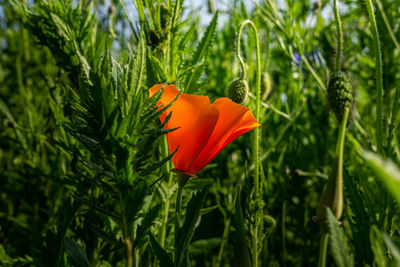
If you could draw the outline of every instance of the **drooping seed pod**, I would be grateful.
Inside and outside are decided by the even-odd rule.
[[[247,81],[243,79],[239,78],[237,78],[231,82],[228,88],[228,97],[234,102],[239,104],[244,102],[248,96],[249,88]]]
[[[332,74],[329,80],[328,85],[328,98],[329,104],[336,117],[339,122],[341,122],[344,113],[345,107],[351,109],[353,102],[353,93],[351,85],[346,74],[341,71],[339,71]]]

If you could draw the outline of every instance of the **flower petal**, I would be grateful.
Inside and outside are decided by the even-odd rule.
[[[253,129],[261,126],[254,117],[250,109],[235,103],[228,98],[224,97],[216,100],[213,104],[219,111],[219,116],[218,121],[208,142],[201,152],[189,167],[191,172],[198,172],[205,166],[228,144],[241,135]]]
[[[191,174],[196,174],[188,168],[190,164],[199,154],[207,143],[211,135],[218,120],[219,112],[218,108],[210,104],[208,96],[193,95],[182,93],[180,96],[160,117],[161,122],[164,122],[165,117],[172,111],[172,114],[170,119],[164,127],[170,129],[179,128],[166,134],[170,153],[174,152],[178,146],[178,150],[172,158],[175,168]],[[168,85],[164,87],[164,91],[159,103],[167,105],[176,98],[179,92],[175,85]],[[150,95],[152,95],[160,89],[163,85],[155,85],[150,90]]]

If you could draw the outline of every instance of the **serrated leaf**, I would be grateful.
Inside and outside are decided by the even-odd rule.
[[[149,209],[147,213],[145,214],[143,219],[137,231],[137,235],[136,235],[138,240],[143,239],[144,236],[148,234],[147,233],[154,221],[157,217],[159,212],[160,212],[162,205],[160,204],[157,205]]]
[[[377,176],[386,186],[388,191],[389,191],[400,205],[400,170],[398,166],[390,159],[385,159],[379,155],[365,150],[362,154],[367,163],[374,171]]]
[[[391,255],[398,265],[399,263],[400,265],[400,251],[398,247],[397,247],[386,233],[382,233],[382,237],[386,245],[390,251],[391,253]]]
[[[370,241],[372,250],[374,254],[374,266],[381,267],[387,266],[386,255],[386,249],[383,245],[383,240],[379,230],[376,225],[373,225],[370,230]]]
[[[176,255],[176,266],[180,267],[185,265],[183,264],[187,261],[188,251],[189,245],[193,235],[197,223],[200,217],[201,213],[201,209],[205,201],[208,190],[207,188],[201,191],[194,194],[190,200],[187,206],[187,211],[184,224],[178,231],[177,239],[177,245],[175,249]]]
[[[370,242],[369,238],[370,226],[370,217],[368,209],[366,209],[366,205],[360,190],[360,186],[356,183],[355,178],[357,177],[351,177],[346,168],[344,168],[344,180],[345,198],[349,200],[347,201],[349,210],[347,212],[350,216],[350,223],[352,230],[354,243],[358,245],[354,247],[355,251],[355,260],[356,264],[360,264],[366,260],[367,262],[372,261],[372,254]]]
[[[173,261],[172,263],[172,258],[167,251],[163,249],[159,243],[151,233],[149,233],[150,243],[153,250],[159,261],[160,265],[160,267],[169,267],[174,266]]]
[[[221,244],[224,240],[223,238],[209,238],[211,239],[206,239],[198,240],[190,244],[189,251],[190,254],[192,255],[196,255],[203,254],[210,251],[211,250]]]
[[[327,217],[329,224],[328,223],[329,234],[330,246],[332,255],[338,267],[350,267],[354,266],[354,258],[351,252],[349,252],[347,247],[347,243],[344,236],[344,231],[340,227],[338,222],[333,214],[329,208],[327,208]]]
[[[196,49],[191,60],[190,59],[190,64],[184,64],[187,66],[191,66],[199,64],[199,63],[206,54],[207,50],[211,44],[213,40],[217,24],[218,18],[218,12],[216,12],[212,20],[207,28],[205,33]],[[189,90],[190,86],[198,80],[194,79],[195,75],[195,71],[189,73],[186,77],[184,84],[185,86],[184,85],[185,90]]]
[[[140,34],[140,37],[135,60],[134,67],[132,70],[131,68],[129,74],[129,78],[128,80],[132,83],[128,84],[128,87],[130,92],[129,95],[130,98],[136,96],[139,90],[140,90],[141,84],[144,74],[146,59],[146,50],[145,35],[143,30]]]
[[[142,176],[145,176],[164,165],[167,161],[169,161],[178,150],[179,147],[177,147],[175,151],[160,161],[153,164],[148,167],[144,170],[140,172],[141,177]]]
[[[63,123],[62,124],[63,128],[71,135],[81,142],[86,146],[91,149],[97,150],[101,150],[103,149],[101,145],[96,141],[88,137],[73,130],[67,126]]]
[[[234,266],[239,266],[248,267],[252,266],[250,256],[248,245],[248,241],[246,237],[245,224],[243,213],[241,205],[242,201],[241,199],[242,193],[242,186],[237,188],[235,200],[236,198],[235,209],[235,214],[233,222],[233,225],[235,229],[235,237],[234,256],[233,261],[237,264]]]
[[[74,263],[74,266],[81,267],[89,267],[90,265],[87,258],[85,251],[73,238],[65,237],[64,238],[64,248],[71,261]]]

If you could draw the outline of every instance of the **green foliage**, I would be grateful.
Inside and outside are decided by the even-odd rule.
[[[344,231],[340,227],[338,222],[332,212],[327,207],[327,218],[329,223],[328,225],[329,233],[329,237],[332,255],[338,267],[354,266],[354,258],[352,253],[348,249],[347,242],[344,236]]]
[[[236,34],[242,21],[249,18],[259,30],[264,92],[260,115],[260,169],[263,201],[264,231],[259,232],[259,266],[316,266],[318,259],[320,225],[313,223],[321,193],[332,171],[338,127],[334,115],[329,112],[329,78],[335,70],[336,28],[334,18],[326,15],[332,11],[332,1],[249,1],[215,2],[135,0],[57,0],[39,1],[0,0],[0,266],[9,266],[252,266],[251,226],[255,223],[258,204],[253,202],[251,133],[245,134],[231,143],[200,173],[185,185],[180,223],[175,227],[177,182],[171,161],[174,152],[169,153],[164,134],[178,129],[164,129],[158,118],[169,106],[156,107],[162,91],[149,98],[148,89],[159,83],[173,83],[184,93],[207,95],[211,102],[228,95],[228,85],[241,74],[235,54]],[[344,99],[354,98],[344,149],[343,170],[344,209],[340,225],[330,214],[329,221],[330,245],[328,260],[333,258],[338,266],[397,266],[400,261],[399,167],[399,107],[400,53],[398,43],[400,17],[398,13],[399,0],[374,0],[382,56],[383,78],[382,150],[377,153],[377,116],[374,43],[365,5],[362,1],[339,1],[343,30],[343,52],[341,68],[351,79],[340,78],[336,88],[345,90]],[[247,65],[248,100],[242,104],[254,111],[256,79],[255,39],[252,32],[244,31],[241,43],[241,53]],[[214,12],[206,15],[205,4]],[[167,120],[179,114],[168,114]]]

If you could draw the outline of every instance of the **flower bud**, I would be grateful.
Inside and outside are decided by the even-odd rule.
[[[353,93],[352,88],[347,76],[344,72],[339,71],[332,74],[329,80],[328,85],[328,98],[329,104],[339,122],[341,121],[346,107],[350,109],[353,103]]]
[[[244,102],[248,96],[249,88],[247,81],[240,78],[236,78],[238,79],[233,80],[229,86],[228,89],[228,97],[233,101],[239,104]]]
[[[268,72],[263,72],[261,75],[261,99],[263,100],[267,99],[271,92],[272,87],[272,83],[271,78]]]

